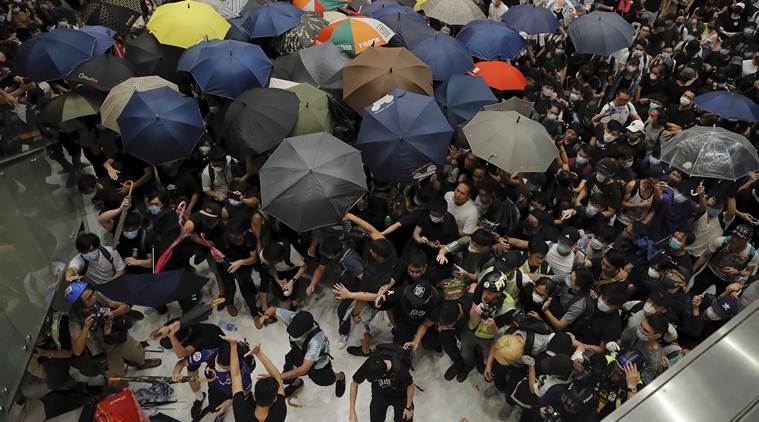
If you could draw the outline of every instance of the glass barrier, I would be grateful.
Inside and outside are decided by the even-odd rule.
[[[35,342],[60,278],[72,254],[74,237],[83,223],[83,199],[74,186],[66,187],[66,175],[58,173],[58,165],[51,166],[44,147],[31,148],[27,145],[24,153],[15,157],[0,160],[0,274],[0,353],[3,363],[0,367],[0,422],[6,421]]]

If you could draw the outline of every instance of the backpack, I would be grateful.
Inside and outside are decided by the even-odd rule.
[[[288,354],[292,361],[296,366],[301,366],[305,357],[305,353],[309,343],[315,335],[323,331],[316,323],[316,328],[312,329],[305,338],[303,344],[303,349],[297,346],[295,342],[290,341],[291,350]],[[332,357],[322,349],[320,352],[320,358],[326,355],[327,356]]]
[[[111,265],[112,267],[113,265],[113,257],[111,253],[104,247],[99,245],[98,249],[103,256],[108,260]],[[84,260],[84,265],[81,270],[80,269],[79,275],[83,277],[85,276],[88,270],[90,262],[82,258],[83,262]]]
[[[230,168],[230,171],[233,178],[238,177],[242,177],[246,171],[244,165],[238,160],[229,156],[229,160],[227,160],[227,164]],[[209,179],[212,185],[213,185],[215,178],[215,173],[210,163],[205,167],[209,175]],[[229,183],[229,181],[226,182]]]
[[[567,303],[566,310],[569,310],[573,304],[584,298],[586,298],[584,311],[580,317],[571,324],[568,330],[576,335],[587,331],[591,327],[595,306],[589,295],[577,295],[574,297]]]
[[[639,301],[628,310],[624,310],[624,308],[623,307],[621,317],[624,323],[627,324],[629,317],[644,309],[645,303],[646,302],[642,300],[640,301]]]
[[[384,359],[389,359],[392,363],[392,367],[394,371],[398,371],[405,366],[411,371],[414,370],[412,362],[412,350],[404,348],[400,345],[393,343],[383,343],[376,346],[372,354],[380,357]]]
[[[541,334],[545,335],[553,333],[553,330],[542,320],[517,310],[512,316],[510,324],[512,328],[536,334]]]
[[[466,290],[466,286],[463,280],[455,278],[446,278],[440,282],[439,287],[442,293],[443,299],[447,301],[456,301],[460,299],[465,294]]]

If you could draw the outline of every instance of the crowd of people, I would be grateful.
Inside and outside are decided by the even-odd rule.
[[[342,397],[348,388],[350,421],[383,422],[390,407],[395,421],[432,420],[414,411],[414,364],[420,360],[442,360],[447,369],[439,374],[441,382],[462,383],[481,373],[488,385],[482,396],[505,401],[498,418],[526,421],[598,421],[612,413],[758,297],[756,235],[759,213],[759,172],[734,181],[692,177],[660,160],[660,150],[672,137],[693,126],[719,126],[758,142],[755,123],[725,119],[694,106],[696,95],[725,89],[759,101],[759,37],[754,4],[736,1],[605,0],[601,1],[535,0],[563,22],[557,33],[527,37],[527,48],[512,62],[529,81],[524,91],[494,91],[499,98],[517,97],[533,104],[531,116],[546,128],[559,152],[545,172],[509,173],[487,162],[466,147],[452,142],[446,161],[420,180],[404,184],[379,181],[367,168],[368,192],[333,226],[299,234],[261,207],[259,169],[267,156],[234,156],[217,134],[221,100],[193,91],[189,77],[179,88],[197,97],[209,129],[189,158],[154,167],[124,152],[115,134],[86,118],[78,125],[41,125],[43,133],[54,141],[47,151],[96,208],[103,235],[80,233],[62,285],[71,311],[51,313],[27,371],[46,382],[51,391],[46,418],[88,401],[93,389],[75,381],[72,374],[109,380],[100,395],[126,387],[125,373],[158,367],[162,360],[145,358],[145,348],[158,342],[177,357],[172,380],[189,384],[194,396],[190,418],[222,417],[230,407],[237,421],[285,421],[288,398],[303,386],[305,377]],[[249,345],[210,322],[170,319],[142,343],[129,332],[134,325],[146,323],[143,313],[98,291],[123,275],[152,273],[157,259],[169,248],[173,250],[164,270],[210,271],[214,294],[225,300],[214,311],[252,319],[260,330],[278,321],[285,323],[289,339],[267,338],[270,342],[289,342],[291,349],[280,371],[265,354],[267,344]],[[41,32],[82,26],[79,0],[12,1],[0,16],[1,101],[6,111],[20,103],[34,107],[73,87],[71,82],[34,83],[11,69],[19,45]],[[635,25],[636,35],[630,47],[605,57],[575,54],[566,30],[569,21],[593,10],[616,12]],[[335,297],[338,326],[320,326],[309,309],[318,290]],[[336,121],[335,135],[354,144],[361,117],[356,115]],[[392,344],[376,341],[371,322],[384,312],[392,323]],[[517,1],[474,1],[489,18],[498,20]],[[343,349],[364,362],[354,374],[345,374],[330,352]],[[370,415],[356,414],[359,385],[371,383]],[[193,292],[177,302],[184,313],[212,299]],[[123,55],[123,40],[145,30],[138,25],[132,34],[120,35],[111,53]],[[145,22],[156,6],[151,0],[142,2]],[[431,21],[432,26],[455,35],[458,28]],[[257,381],[253,375],[257,366],[267,373]],[[162,315],[175,305],[156,307]]]

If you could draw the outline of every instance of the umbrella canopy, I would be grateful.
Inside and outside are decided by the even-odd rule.
[[[483,106],[482,110],[505,111],[515,111],[524,116],[530,118],[534,110],[534,103],[524,99],[515,96],[497,103]]]
[[[325,43],[304,49],[294,54],[277,58],[274,63],[273,77],[311,84],[316,87],[333,92],[342,91],[342,69],[350,62],[349,58],[332,43]]]
[[[41,110],[40,117],[43,121],[50,123],[60,123],[77,118],[97,114],[104,99],[104,95],[96,91],[89,89],[76,88],[52,99],[45,104]]]
[[[155,75],[170,80],[175,81],[177,78],[176,72],[177,62],[184,50],[182,48],[171,46],[161,44],[153,35],[148,32],[144,32],[137,37],[126,40],[126,48],[125,59],[130,62],[136,75],[141,76]]]
[[[272,68],[271,62],[259,46],[238,41],[226,40],[213,43],[201,43],[188,49],[179,60],[178,70],[190,72],[203,93],[210,94],[232,99],[237,97],[245,90],[253,87],[266,85]],[[190,60],[185,60],[185,56],[190,56]],[[195,55],[193,50],[198,50]]]
[[[67,76],[66,80],[76,83],[90,86],[102,92],[107,92],[116,85],[134,76],[133,72],[129,65],[125,60],[115,56],[109,55],[99,55],[79,65]]]
[[[243,8],[240,13],[240,16],[246,16],[250,12],[259,8],[269,3],[269,0],[248,0]]]
[[[332,0],[293,0],[293,5],[305,11],[322,13],[322,12],[335,10],[339,8],[346,7],[350,5],[350,1]]]
[[[95,54],[103,54],[111,48],[115,43],[114,37],[117,33],[115,31],[107,27],[98,25],[91,26],[85,25],[80,30],[94,37],[96,41],[95,48]]]
[[[527,80],[521,72],[510,64],[502,61],[486,61],[476,63],[474,67],[470,70],[469,74],[475,76],[482,77],[490,87],[501,91],[508,90],[524,90],[527,84]]]
[[[736,180],[746,175],[750,172],[759,170],[759,157],[755,148],[748,139],[738,134],[719,127],[694,126],[678,134],[662,145],[660,159],[674,167],[692,176],[729,180]]]
[[[454,38],[442,33],[437,33],[432,37],[427,39],[416,45],[411,51],[431,68],[433,73],[433,80],[438,81],[445,81],[450,79],[453,75],[460,74],[464,74],[472,68],[473,62],[470,53],[464,44]]]
[[[751,100],[745,96],[728,91],[714,91],[694,97],[694,104],[703,110],[710,112],[727,119],[752,122],[759,122],[759,106]]]
[[[189,157],[205,129],[200,110],[196,101],[168,87],[162,87],[134,93],[129,100],[117,120],[126,152],[154,165],[159,165],[172,161]]]
[[[338,20],[344,19],[347,15],[339,11],[327,11],[322,13],[322,17],[330,23],[334,22]]]
[[[299,106],[298,119],[289,136],[298,136],[313,133],[324,132],[332,134],[332,123],[329,108],[329,96],[324,92],[309,84],[303,83],[286,89],[296,94],[299,100]]]
[[[164,271],[157,274],[133,274],[125,275],[108,283],[98,286],[98,290],[113,300],[121,301],[133,305],[159,307],[173,301],[187,298],[198,292],[210,280],[184,269],[169,271]]]
[[[444,164],[453,130],[432,97],[417,94],[395,89],[372,105],[366,107],[355,147],[360,149],[367,164],[377,178],[384,181],[409,182],[413,180],[412,173],[433,163],[439,167]]]
[[[224,121],[225,135],[230,150],[238,156],[243,157],[251,153],[260,154],[275,148],[293,129],[298,119],[299,101],[298,96],[294,93],[283,89],[271,88],[255,88],[245,92],[232,102],[227,110]]]
[[[251,38],[274,37],[281,35],[292,28],[300,24],[303,11],[289,3],[283,2],[272,2],[264,5],[244,15],[244,26]]]
[[[277,51],[281,54],[290,54],[312,46],[317,35],[329,24],[319,13],[308,12],[302,15],[300,24],[284,33],[277,44]]]
[[[101,121],[103,126],[116,132],[120,133],[117,120],[128,101],[135,92],[144,91],[166,86],[178,92],[178,86],[162,78],[155,76],[147,76],[141,77],[131,78],[113,87],[100,107]]]
[[[316,133],[285,139],[266,162],[260,170],[262,209],[298,232],[303,232],[330,225],[339,223],[347,211],[367,192],[367,188],[360,151],[327,133]]]
[[[530,5],[516,5],[509,8],[507,12],[501,16],[501,20],[505,23],[512,29],[516,31],[525,32],[529,34],[555,33],[560,24],[556,16],[552,11],[545,7]]]
[[[357,112],[361,114],[366,106],[373,103],[386,95],[392,90],[397,88],[421,94],[433,96],[432,83],[432,71],[426,64],[404,48],[387,48],[371,47],[343,68],[343,100]]]
[[[417,14],[412,15],[399,13],[382,15],[379,20],[388,26],[391,30],[395,32],[395,36],[392,40],[397,41],[394,45],[404,46],[410,49],[416,46],[421,42],[434,36],[438,32],[431,28],[421,16]]]
[[[14,63],[16,72],[37,82],[42,82],[63,78],[67,75],[78,65],[94,56],[96,40],[93,36],[78,30],[64,28],[42,33],[24,42],[20,47]]]
[[[629,47],[633,42],[635,31],[631,24],[615,12],[606,12],[594,11],[589,14],[573,19],[569,26],[568,32],[578,54],[594,54],[607,56],[619,50]]]
[[[427,17],[433,18],[450,25],[465,25],[474,20],[487,19],[482,10],[471,0],[427,0],[420,6]]]
[[[330,23],[317,37],[315,41],[317,43],[331,42],[346,53],[352,56],[356,56],[368,48],[386,44],[395,34],[392,30],[383,23],[375,19],[360,17],[347,17],[341,20]]]
[[[248,0],[197,0],[207,4],[213,7],[223,18],[228,19],[239,17],[243,9],[247,5]]]
[[[244,27],[244,17],[236,17],[227,19],[231,26],[229,31],[227,33],[225,39],[229,40],[233,40],[247,42],[251,40]]]
[[[435,89],[435,97],[442,109],[451,125],[455,127],[464,122],[469,120],[477,114],[483,106],[496,103],[497,99],[491,90],[482,78],[465,75],[453,75],[449,80]]]
[[[507,26],[505,23],[491,20],[477,20],[469,23],[459,32],[456,38],[463,43],[469,50],[472,56],[485,60],[513,60],[526,45],[526,41],[515,31]]]
[[[147,28],[156,38],[162,44],[183,48],[187,48],[204,40],[224,39],[231,25],[218,14],[215,9],[207,4],[189,0],[186,0],[174,3],[164,3],[156,9],[147,24]]]
[[[544,126],[538,122],[525,117],[513,111],[499,112],[501,111],[481,111],[469,122],[463,128],[463,132],[474,154],[484,160],[495,165],[507,172],[545,172],[558,154],[558,150]]]
[[[85,7],[83,13],[83,20],[88,25],[101,25],[109,28],[121,34],[129,33],[136,20],[142,15],[140,0],[91,0]]]
[[[413,8],[401,5],[392,1],[381,1],[379,2],[374,2],[362,8],[360,12],[362,14],[377,19],[387,15],[396,14],[407,14],[425,23],[424,17],[416,12]]]

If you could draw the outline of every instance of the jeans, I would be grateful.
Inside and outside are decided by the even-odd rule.
[[[465,365],[470,368],[475,366],[476,359],[484,359],[489,351],[489,349],[494,339],[485,339],[476,337],[472,331],[468,329],[464,329],[461,338],[461,354]]]

